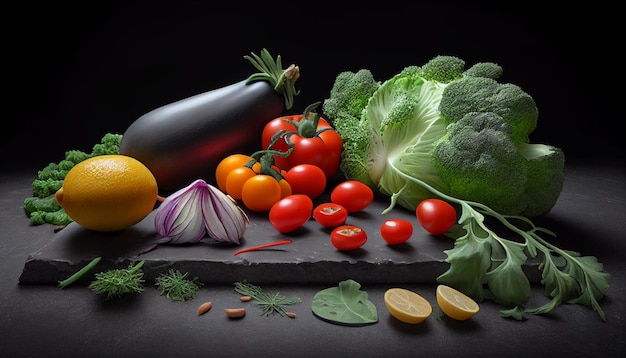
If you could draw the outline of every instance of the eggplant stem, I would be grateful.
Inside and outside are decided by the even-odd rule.
[[[294,64],[290,65],[287,69],[283,69],[280,54],[274,60],[265,47],[261,52],[261,56],[254,54],[244,56],[245,59],[249,60],[256,69],[260,71],[248,77],[245,84],[250,84],[257,81],[266,81],[271,84],[275,91],[283,95],[285,108],[288,110],[293,107],[294,99],[299,93],[295,88],[295,83],[299,77],[299,67]]]

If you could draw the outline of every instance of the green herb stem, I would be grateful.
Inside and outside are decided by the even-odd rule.
[[[58,287],[63,288],[64,288],[70,285],[75,282],[84,275],[91,270],[101,261],[101,257],[97,257],[93,259],[90,262],[77,272],[66,279],[58,282]]]

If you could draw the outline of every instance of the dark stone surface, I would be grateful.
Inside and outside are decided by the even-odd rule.
[[[359,282],[377,309],[379,322],[361,328],[330,324],[315,317],[310,308],[314,294],[339,283],[291,283],[267,282],[263,288],[290,297],[299,297],[303,302],[288,308],[298,315],[294,320],[276,315],[262,317],[260,308],[240,302],[231,282],[207,282],[192,301],[174,302],[161,295],[152,282],[146,280],[144,293],[115,300],[105,300],[82,285],[73,285],[61,290],[54,284],[18,284],[25,271],[29,273],[28,281],[52,281],[86,263],[97,251],[107,256],[107,263],[121,265],[129,252],[144,249],[145,243],[125,243],[123,251],[115,245],[89,245],[87,239],[104,240],[90,235],[71,242],[77,247],[59,246],[57,240],[77,234],[82,230],[70,227],[55,236],[50,225],[30,226],[22,208],[23,199],[29,195],[32,173],[0,174],[0,273],[0,310],[3,318],[0,322],[0,356],[118,357],[147,356],[161,357],[200,356],[238,357],[242,356],[305,357],[354,356],[369,357],[414,356],[419,353],[434,356],[587,356],[622,357],[626,352],[624,306],[626,275],[623,263],[626,244],[623,233],[626,209],[625,179],[622,165],[568,167],[565,188],[553,211],[539,222],[558,235],[550,242],[562,248],[596,256],[611,276],[610,284],[599,304],[607,319],[603,322],[591,307],[563,304],[548,314],[527,316],[525,322],[500,318],[500,306],[492,301],[481,301],[479,313],[467,321],[456,321],[446,318],[437,306],[435,295],[436,282]],[[221,265],[214,258],[226,257],[232,262],[249,262],[243,272],[227,272],[239,281],[258,270],[266,274],[278,273],[265,281],[285,275],[303,276],[304,272],[290,272],[296,267],[294,250],[304,250],[294,236],[294,243],[273,251],[255,252],[231,258],[235,248],[218,248],[203,244],[197,248],[181,247],[161,247],[144,255],[156,268],[161,258],[170,256],[173,251],[184,252],[187,259],[209,261],[199,274],[210,276],[209,270]],[[383,302],[384,292],[393,286],[413,290],[431,303],[434,313],[423,323],[416,325],[404,324],[390,316]],[[411,239],[412,259],[441,265],[442,254],[433,259],[421,257],[426,244],[450,246],[426,236],[417,235]],[[303,271],[329,280],[341,276],[330,263],[309,263]],[[536,307],[547,302],[541,285],[533,282],[527,307]],[[231,321],[222,310],[243,306],[248,312],[243,320]],[[385,251],[371,239],[366,246],[370,261],[385,261],[377,258],[380,250]],[[205,300],[213,303],[212,310],[198,318],[196,310]],[[402,264],[388,265],[394,272],[378,271],[374,276],[399,275]],[[242,246],[273,240],[270,235],[246,239]],[[63,257],[68,262],[53,264],[38,260],[44,257],[53,261]],[[277,257],[291,263],[285,268],[269,259]],[[198,262],[179,268],[195,271]],[[345,264],[327,249],[335,264]],[[44,265],[25,270],[25,263]],[[370,279],[363,268],[359,273],[365,281]],[[422,269],[430,275],[442,268]],[[315,271],[318,266],[326,267],[327,273]],[[413,271],[406,278],[416,277]]]
[[[50,242],[27,258],[20,280],[22,284],[37,284],[56,283],[77,271],[94,257],[100,256],[104,259],[98,265],[99,270],[128,267],[129,263],[136,260],[145,260],[144,269],[146,279],[152,279],[172,268],[187,272],[206,283],[231,283],[245,276],[250,282],[267,283],[333,283],[349,278],[365,283],[434,283],[439,275],[449,268],[444,251],[453,248],[453,241],[447,237],[430,235],[420,227],[413,212],[399,207],[384,215],[379,214],[390,204],[383,198],[377,198],[374,202],[362,212],[352,213],[346,223],[361,226],[368,234],[368,240],[364,246],[354,251],[344,252],[335,249],[329,239],[330,229],[322,227],[313,218],[301,228],[289,234],[281,234],[272,227],[267,218],[267,213],[248,212],[251,221],[239,245],[213,243],[207,240],[191,245],[157,245],[160,238],[154,228],[154,211],[137,225],[117,233],[104,233],[91,231],[73,223],[53,236]],[[380,235],[379,228],[383,221],[390,218],[402,218],[414,223],[414,234],[406,243],[393,246],[387,245]],[[234,256],[233,253],[239,249],[289,238],[293,243]],[[540,277],[536,262],[531,260],[525,268],[532,282],[538,282]],[[324,194],[315,203],[328,200],[328,195]],[[80,282],[88,282],[93,276],[88,274]]]

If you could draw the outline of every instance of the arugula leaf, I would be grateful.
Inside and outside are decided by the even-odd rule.
[[[338,286],[325,289],[320,291],[313,297],[312,304],[312,311],[317,317],[330,322],[347,325],[362,325],[375,323],[378,321],[377,310],[374,304],[370,301],[366,292],[360,290],[361,286],[358,282],[350,279],[345,281],[340,282]]]

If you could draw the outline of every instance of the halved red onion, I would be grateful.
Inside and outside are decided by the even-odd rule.
[[[155,215],[155,227],[159,235],[168,239],[167,243],[174,244],[185,244],[198,242],[208,235],[217,241],[234,243],[239,244],[239,240],[244,235],[246,227],[249,221],[246,215],[231,197],[201,179],[197,179],[188,186],[173,193],[162,202]]]

